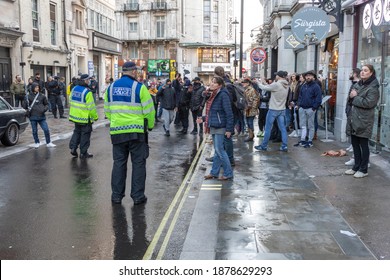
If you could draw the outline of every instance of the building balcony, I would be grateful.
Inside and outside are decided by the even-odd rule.
[[[138,12],[139,10],[139,4],[137,3],[127,3],[123,4],[123,11],[126,12]]]
[[[168,7],[167,2],[155,2],[151,3],[151,10],[156,11],[163,10],[167,10]]]

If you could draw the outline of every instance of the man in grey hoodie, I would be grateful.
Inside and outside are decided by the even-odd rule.
[[[277,120],[278,126],[282,136],[282,146],[278,149],[281,151],[288,152],[288,139],[286,127],[285,112],[289,85],[286,79],[288,73],[285,71],[279,71],[274,74],[276,75],[275,82],[269,85],[259,84],[259,88],[263,90],[271,93],[269,104],[269,109],[266,117],[266,121],[264,138],[261,144],[255,147],[256,150],[262,151],[266,151],[267,149],[272,127],[276,118]]]

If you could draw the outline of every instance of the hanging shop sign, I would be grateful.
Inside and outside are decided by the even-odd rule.
[[[372,25],[379,26],[385,23],[389,23],[390,21],[390,0],[376,0],[373,4],[369,3],[365,5],[363,12],[362,20],[364,29],[369,29]]]
[[[311,43],[319,42],[325,38],[328,33],[330,29],[330,24],[329,17],[325,11],[319,8],[315,7],[307,7],[298,11],[293,17],[291,25],[291,30],[295,37],[298,41],[306,44]]]
[[[261,48],[256,48],[251,51],[250,56],[251,61],[255,64],[261,64],[266,60],[267,56],[265,49]]]
[[[284,48],[287,49],[300,49],[304,48],[304,45],[295,38],[295,37],[290,30],[285,30],[285,35],[284,33],[285,38],[284,43]]]

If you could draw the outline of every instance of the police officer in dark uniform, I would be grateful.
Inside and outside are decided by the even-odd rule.
[[[137,81],[138,71],[139,69],[134,62],[126,62],[122,67],[123,73],[122,77],[109,86],[106,92],[104,109],[106,116],[110,121],[110,130],[111,140],[113,147],[113,166],[111,180],[112,193],[111,198],[112,203],[116,204],[120,204],[125,195],[128,157],[131,155],[132,168],[131,197],[134,201],[134,205],[144,204],[147,200],[145,194],[146,168],[146,160],[149,154],[148,137],[148,131],[154,127],[155,113],[153,100],[146,86]]]

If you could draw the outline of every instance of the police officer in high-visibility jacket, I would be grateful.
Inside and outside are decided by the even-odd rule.
[[[149,156],[148,133],[154,126],[155,112],[153,100],[146,86],[136,80],[140,70],[134,62],[125,62],[122,68],[123,74],[121,78],[109,86],[106,92],[104,107],[106,116],[110,122],[110,132],[113,149],[113,166],[111,180],[112,193],[111,198],[112,203],[120,204],[125,194],[127,171],[127,166],[129,154],[131,155],[132,169],[132,178],[130,195],[134,202],[134,205],[144,204],[147,200],[145,193],[146,167],[146,160]]]
[[[75,126],[72,137],[69,144],[69,148],[71,149],[71,153],[74,157],[78,157],[77,149],[80,147],[80,158],[84,159],[93,157],[93,155],[88,153],[88,149],[90,146],[90,140],[92,129],[92,123],[98,120],[98,116],[95,103],[91,92],[88,86],[89,80],[90,78],[88,74],[82,74],[79,80],[77,85],[72,89],[70,96],[70,105],[69,120],[74,122]]]

